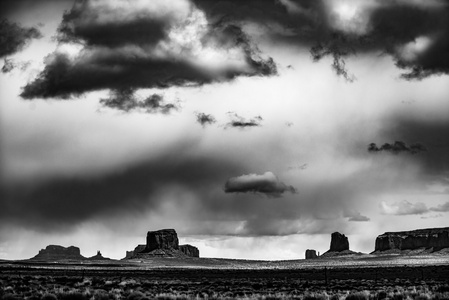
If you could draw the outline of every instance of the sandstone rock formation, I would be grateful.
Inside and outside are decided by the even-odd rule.
[[[331,238],[330,249],[321,256],[322,257],[346,256],[355,255],[361,255],[364,253],[356,252],[349,250],[349,243],[348,239],[345,235],[338,232],[334,232],[333,234],[332,232]]]
[[[143,252],[145,250],[146,246],[145,244],[138,244],[140,245],[136,246],[134,250],[130,251],[126,251],[126,254],[125,259],[127,259],[131,258],[136,254]]]
[[[394,232],[387,232],[377,237],[375,243],[375,252],[380,252],[390,250],[413,250],[421,248],[432,248],[433,251],[437,251],[445,248],[449,248],[449,227],[444,228],[440,228],[422,229],[410,231]]]
[[[181,258],[192,257],[199,257],[199,249],[191,245],[179,245],[179,240],[176,231],[173,229],[162,229],[164,230],[152,231],[148,231],[146,241],[147,241],[146,245],[140,245],[135,248],[134,251],[127,251],[125,259],[141,258],[162,257],[177,257]]]
[[[313,259],[318,257],[316,251],[316,250],[311,249],[307,249],[305,253],[305,259]]]
[[[49,245],[44,249],[40,250],[38,254],[34,257],[30,259],[35,260],[47,261],[64,260],[82,260],[87,259],[80,254],[80,248],[72,246],[66,248],[62,246],[56,245]]]
[[[198,248],[195,247],[191,245],[187,244],[185,245],[180,245],[179,248],[180,251],[188,256],[193,257],[199,257],[199,252]]]
[[[348,238],[343,234],[338,233],[340,232],[333,232],[331,236],[331,241],[330,248],[328,252],[340,252],[345,250],[349,250],[349,243]]]
[[[97,254],[94,256],[88,258],[88,260],[110,260],[110,258],[107,258],[103,257],[100,251],[97,251]]]

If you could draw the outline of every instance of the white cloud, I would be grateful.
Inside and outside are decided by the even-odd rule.
[[[289,186],[280,181],[272,172],[266,172],[260,175],[256,174],[250,174],[232,178],[228,179],[225,185],[225,193],[245,193],[247,192],[260,193],[272,196],[280,196],[285,192],[296,193],[296,190],[293,186]]]
[[[401,200],[403,201],[392,203],[394,204],[389,204],[384,201],[383,200],[380,204],[381,213],[389,215],[419,215],[427,213],[429,210],[425,204],[421,202],[412,203],[406,200]]]
[[[430,211],[443,212],[449,212],[449,202],[445,202],[447,203],[439,204],[439,205],[435,207],[432,207],[431,206]]]

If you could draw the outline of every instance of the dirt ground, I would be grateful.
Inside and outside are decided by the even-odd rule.
[[[180,266],[172,259],[159,259],[152,261],[112,261],[99,263],[61,262],[56,263],[6,262],[0,263],[0,295],[15,295],[16,299],[29,299],[36,295],[39,299],[47,294],[57,295],[60,300],[66,295],[77,293],[81,298],[99,300],[107,299],[152,298],[188,299],[197,298],[277,298],[281,299],[314,297],[321,300],[332,299],[345,299],[352,293],[359,293],[363,299],[377,299],[382,298],[400,300],[449,299],[449,259],[440,256],[437,260],[411,260],[409,264],[392,263],[389,258],[381,263],[372,260],[370,264],[366,260],[358,264],[357,260],[349,264],[347,260],[335,260],[310,262],[305,260],[272,262],[223,260],[193,260]]]

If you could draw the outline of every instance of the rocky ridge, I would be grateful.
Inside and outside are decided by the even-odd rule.
[[[100,251],[97,251],[97,254],[94,256],[87,258],[89,260],[110,260],[110,258],[107,258],[103,257]]]

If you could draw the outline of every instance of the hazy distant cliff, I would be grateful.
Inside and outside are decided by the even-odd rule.
[[[387,232],[377,237],[375,243],[375,251],[384,251],[393,249],[404,250],[411,250],[421,248],[433,248],[437,250],[445,248],[449,248],[449,227],[444,228],[440,228],[422,229],[410,231],[394,232]]]

